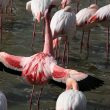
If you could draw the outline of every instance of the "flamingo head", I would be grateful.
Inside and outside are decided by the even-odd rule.
[[[98,10],[98,8],[97,4],[91,4],[89,7],[89,8]]]
[[[73,79],[72,78],[68,78],[66,81],[66,90],[68,90],[72,88],[74,90],[78,90],[78,86],[77,82]]]
[[[73,11],[71,7],[72,6],[66,6],[64,9],[65,12],[72,12]]]
[[[69,5],[71,2],[71,0],[62,0],[61,4],[61,8],[65,8],[65,6]]]

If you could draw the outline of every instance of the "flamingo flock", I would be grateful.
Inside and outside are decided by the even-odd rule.
[[[41,85],[42,87],[41,91],[39,95],[38,103],[38,107],[37,109],[39,110],[39,102],[41,94],[43,90],[43,86],[51,79],[57,82],[60,82],[65,84],[66,86],[65,91],[59,95],[59,96],[56,103],[56,110],[86,110],[86,98],[84,94],[79,90],[78,84],[77,82],[84,80],[88,81],[86,83],[91,80],[87,80],[88,78],[92,78],[92,86],[96,86],[95,83],[99,83],[99,85],[98,86],[103,84],[103,81],[90,75],[86,73],[80,72],[74,69],[70,69],[62,67],[57,64],[57,60],[55,58],[54,52],[54,48],[52,47],[56,47],[59,43],[58,44],[59,40],[64,39],[64,52],[63,61],[64,61],[65,54],[67,50],[67,55],[68,57],[69,45],[70,40],[69,42],[70,35],[74,36],[77,28],[82,29],[83,33],[81,41],[80,52],[82,52],[83,40],[83,36],[85,31],[87,31],[88,32],[87,49],[89,52],[89,37],[91,28],[96,27],[97,23],[101,23],[103,25],[108,28],[107,47],[107,61],[109,61],[109,36],[110,14],[110,4],[107,5],[98,9],[98,8],[97,4],[91,4],[89,7],[79,10],[79,5],[80,1],[78,0],[76,1],[77,5],[77,11],[75,12],[70,5],[73,1],[71,0],[32,0],[26,3],[26,9],[31,12],[34,18],[35,24],[34,22],[33,40],[34,42],[36,27],[36,22],[40,23],[42,19],[43,21],[44,19],[44,35],[43,33],[44,40],[43,49],[42,51],[28,57],[22,56],[18,56],[12,55],[6,52],[0,52],[0,71],[4,71],[8,73],[20,76],[25,80],[32,85],[33,85],[33,89],[31,94],[30,103],[30,110],[32,110],[32,100],[34,88],[35,85]],[[6,8],[7,4],[3,5],[5,1],[9,2],[8,0],[2,1],[4,0],[0,0],[0,18],[1,34],[2,32],[2,10]],[[55,7],[59,7],[61,4],[61,9],[54,14],[52,18],[51,16],[51,10]],[[7,109],[2,109],[5,110]]]

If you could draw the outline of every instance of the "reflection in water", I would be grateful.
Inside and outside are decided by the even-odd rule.
[[[77,36],[75,40],[71,42],[70,47],[70,53],[69,58],[70,62],[69,64],[69,68],[74,68],[80,71],[86,72],[90,74],[103,80],[104,80],[104,85],[94,90],[89,91],[85,91],[84,94],[86,95],[88,102],[88,106],[87,110],[110,110],[110,108],[103,107],[103,105],[106,106],[110,107],[110,67],[106,68],[105,65],[105,48],[106,36],[103,30],[107,30],[106,29],[100,26],[101,27],[98,26],[92,30],[90,46],[90,55],[88,59],[89,60],[85,59],[86,50],[81,56],[79,53],[79,48],[81,36],[81,32],[79,31],[78,30]],[[34,51],[31,50],[30,46],[32,38],[33,22],[33,20],[32,15],[25,10],[25,4],[28,0],[15,0],[13,5],[17,8],[14,11],[14,15],[12,20],[5,20],[3,34],[3,42],[0,46],[0,51],[5,51],[15,55],[20,55],[27,56],[31,55],[36,52],[38,52],[42,50],[41,24],[37,24],[37,36],[35,39]],[[31,92],[32,86],[27,84],[19,77],[7,74],[4,72],[0,72],[0,90],[4,92],[5,93],[8,100],[8,106],[9,110],[25,110],[29,108],[29,99],[29,95]],[[55,104],[57,97],[64,89],[54,86],[50,84],[47,84],[44,89],[43,95],[42,95],[41,99],[40,108],[43,110],[54,110],[55,108]],[[35,97],[33,107],[34,109],[37,105],[36,104],[36,98],[40,90],[40,86],[36,86],[37,92],[35,93]],[[89,4],[89,0],[85,2],[82,0],[80,6],[80,8],[85,7]],[[110,2],[108,1],[110,0],[101,1],[101,0],[97,3],[101,6],[105,5]]]

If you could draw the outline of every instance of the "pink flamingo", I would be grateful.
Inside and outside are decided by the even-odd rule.
[[[48,11],[46,11],[45,18],[45,38],[44,47],[43,51],[35,54],[29,57],[21,56],[17,56],[9,54],[5,52],[0,52],[0,70],[2,71],[6,71],[6,72],[21,76],[27,81],[31,84],[34,85],[39,84],[43,85],[44,84],[48,81],[49,78],[53,79],[53,80],[65,83],[68,78],[72,78],[74,80],[79,81],[87,78],[91,75],[86,74],[82,72],[79,72],[75,70],[71,69],[66,69],[62,67],[58,66],[53,56],[52,38],[52,36],[50,26],[50,22],[49,18],[50,18]],[[96,81],[98,83],[99,80],[97,78],[93,78],[93,81]],[[30,106],[30,110],[31,110],[31,104]],[[32,101],[31,99],[31,101],[30,104]]]
[[[56,102],[56,110],[86,110],[86,103],[87,103],[85,95],[81,92],[79,91],[77,82],[74,80],[70,78],[68,78],[66,82],[66,84],[68,88],[67,87],[66,91],[62,92],[58,97],[57,101]]]
[[[65,8],[58,11],[54,14],[51,20],[50,26],[51,28],[52,34],[52,38],[55,39],[56,37],[57,39],[58,37],[58,39],[53,41],[53,43],[57,43],[54,41],[59,41],[59,39],[58,36],[59,37],[61,35],[64,39],[65,37],[64,49],[64,53],[62,61],[64,62],[65,54],[66,49],[67,51],[67,57],[68,55],[68,50],[69,46],[67,45],[69,45],[68,38],[72,38],[69,36],[73,35],[72,36],[75,34],[76,28],[76,17],[74,12],[70,6],[66,6]],[[58,44],[52,44],[55,46]],[[68,60],[67,61],[68,63]]]
[[[110,45],[109,40],[109,36],[110,22],[110,12],[109,14],[110,10],[110,4],[107,5],[102,7],[98,10],[97,11],[88,21],[89,24],[93,23],[92,24],[96,23],[100,23],[104,26],[108,28],[108,34],[106,46],[106,54],[107,52],[106,57],[108,63],[109,59],[109,47]]]
[[[31,11],[33,15],[34,19],[33,17],[34,21],[34,26],[33,35],[32,42],[32,46],[33,48],[33,43],[35,38],[36,32],[35,34],[36,30],[36,24],[37,22],[40,23],[42,17],[43,19],[45,10],[49,8],[49,6],[53,6],[51,7],[60,5],[61,0],[30,0],[32,1],[28,1],[26,4],[26,10]],[[44,33],[44,26],[43,28],[43,35]]]
[[[97,11],[98,7],[96,4],[93,4],[91,5],[87,8],[85,8],[79,11],[76,15],[76,23],[78,28],[82,29],[82,33],[83,31],[82,36],[80,48],[80,53],[82,53],[82,49],[83,43],[84,32],[87,31],[88,32],[87,45],[87,51],[89,55],[89,40],[91,29],[91,28],[95,26],[96,25],[90,24],[87,23],[87,22],[90,17]]]

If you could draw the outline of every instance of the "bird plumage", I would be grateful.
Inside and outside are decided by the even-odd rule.
[[[7,101],[6,97],[3,92],[0,91],[0,110],[7,110]]]
[[[51,20],[50,26],[52,33],[52,35],[53,39],[57,37],[61,34],[72,35],[74,35],[74,31],[76,30],[76,18],[75,13],[71,10],[69,6],[65,7],[65,8],[58,11],[54,14]]]
[[[104,6],[97,10],[97,11],[93,16],[92,15],[88,21],[88,23],[94,23],[99,22],[100,23],[104,21],[104,22],[108,22],[106,24],[110,25],[109,21],[110,19],[110,4],[109,4],[105,6]]]
[[[57,100],[56,103],[56,110],[86,110],[86,98],[84,94],[78,90],[77,90],[69,89],[71,90],[67,90],[63,92],[59,95]]]
[[[77,27],[81,28],[80,27],[82,28],[85,29],[86,32],[88,30],[88,27],[90,28],[92,26],[87,23],[88,20],[98,10],[98,6],[95,4],[90,5],[89,7],[82,9],[76,14],[76,24],[77,24]],[[85,28],[86,28],[86,29]]]

